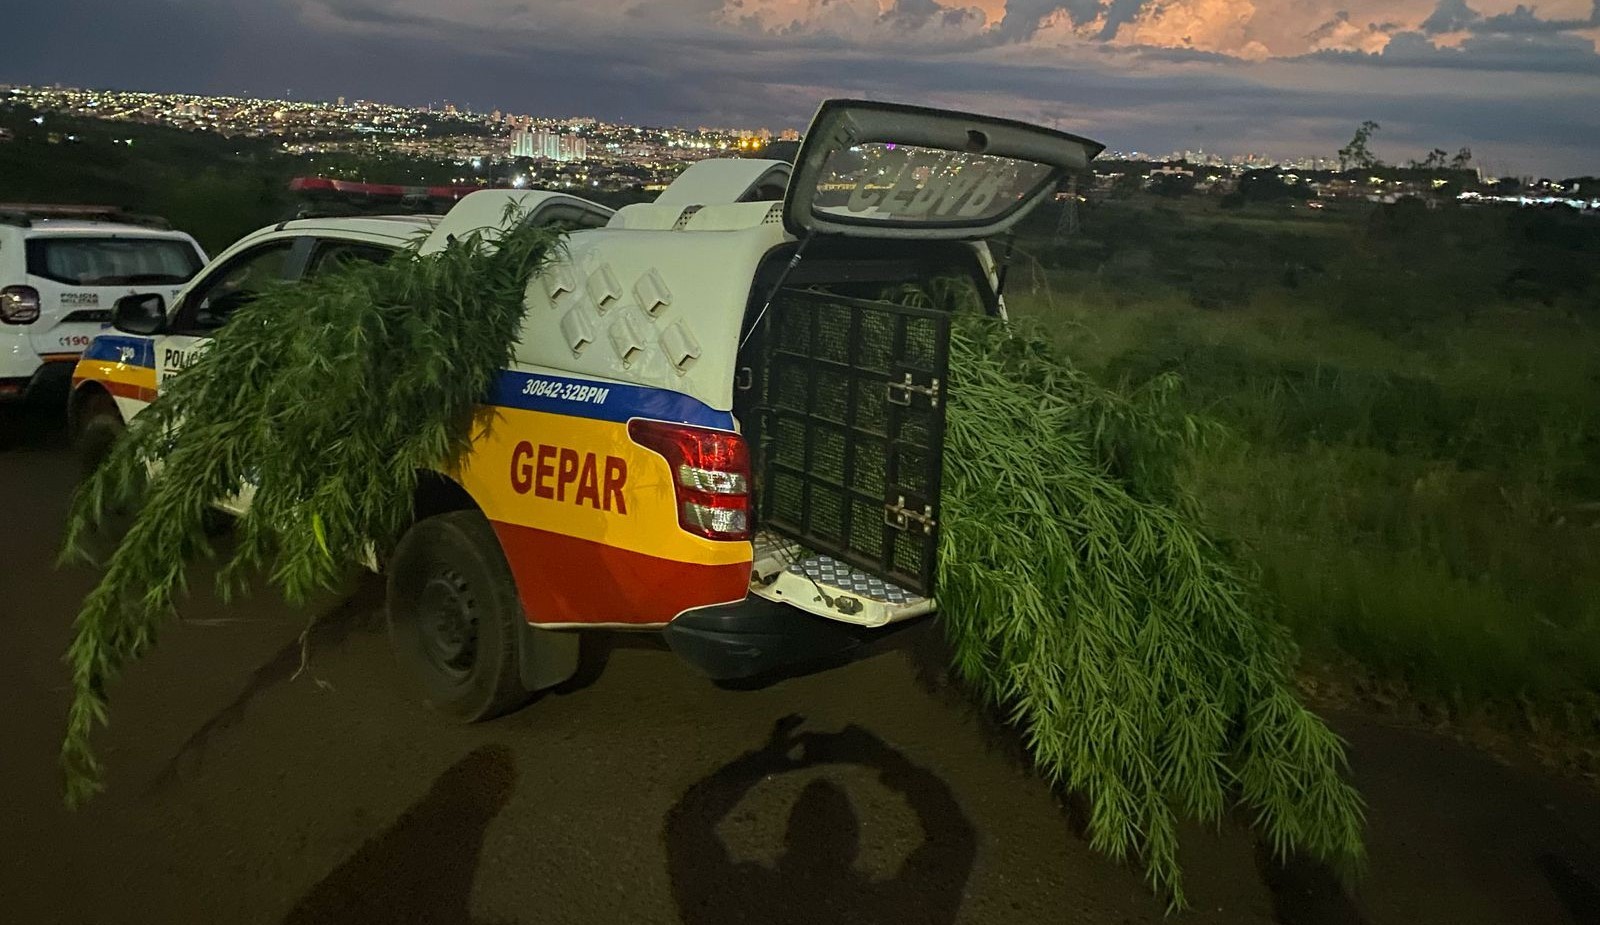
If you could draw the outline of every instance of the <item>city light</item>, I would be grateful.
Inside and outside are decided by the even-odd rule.
[[[42,125],[47,115],[54,114],[160,126],[233,138],[256,138],[276,143],[283,154],[304,159],[377,156],[415,159],[419,171],[404,171],[414,177],[442,162],[472,169],[479,182],[505,182],[522,167],[523,185],[578,187],[600,191],[657,188],[669,182],[689,164],[702,158],[760,149],[775,134],[769,129],[650,127],[606,122],[589,116],[542,117],[499,110],[486,114],[445,104],[408,107],[346,97],[342,100],[273,99],[32,86],[2,88],[6,101],[38,111],[35,122]],[[545,165],[542,177],[517,162],[529,160]],[[795,129],[782,129],[782,137],[799,136]]]
[[[690,164],[703,158],[736,156],[762,151],[773,139],[800,140],[793,128],[648,127],[607,122],[587,116],[545,117],[500,110],[485,114],[451,106],[409,107],[358,99],[334,102],[26,86],[0,88],[8,102],[34,110],[30,121],[41,126],[54,115],[160,126],[227,137],[266,139],[287,156],[305,158],[405,158],[416,162],[407,175],[422,177],[443,163],[469,167],[478,183],[639,192],[661,189]],[[1406,180],[1362,174],[1356,181],[1337,176],[1340,164],[1330,157],[1279,157],[1261,153],[1225,154],[1202,150],[1183,150],[1160,155],[1144,151],[1107,150],[1097,161],[1097,186],[1133,179],[1145,186],[1158,171],[1126,168],[1128,162],[1179,165],[1193,178],[1195,192],[1226,194],[1247,171],[1278,170],[1284,183],[1300,182],[1312,197],[1388,200],[1407,195],[1454,195],[1437,176]],[[131,146],[133,138],[117,137],[112,143]]]

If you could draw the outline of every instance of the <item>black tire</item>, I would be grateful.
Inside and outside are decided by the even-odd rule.
[[[519,655],[525,620],[508,564],[488,520],[477,510],[462,510],[428,517],[415,523],[399,541],[387,566],[387,611],[390,634],[399,662],[424,688],[428,701],[438,710],[466,723],[490,719],[520,707],[531,697],[520,682]]]
[[[74,445],[79,462],[81,479],[88,479],[104,462],[111,449],[126,431],[126,425],[117,406],[111,396],[102,392],[86,397],[77,412]],[[209,537],[216,538],[229,534],[237,520],[231,513],[212,507],[202,513],[202,528]],[[131,513],[130,509],[120,508],[112,514],[125,515]]]
[[[98,469],[127,428],[113,398],[107,394],[100,392],[86,398],[78,409],[75,420],[74,447],[79,462],[81,476],[86,479]]]

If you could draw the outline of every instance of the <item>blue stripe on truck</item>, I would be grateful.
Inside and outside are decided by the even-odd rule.
[[[103,334],[94,338],[82,354],[82,359],[93,359],[124,363],[128,365],[150,368],[155,368],[155,357],[154,342],[148,338],[122,335]]]
[[[635,417],[675,422],[727,430],[734,429],[731,412],[716,410],[691,396],[665,389],[594,380],[501,370],[488,400],[494,405],[623,423]]]

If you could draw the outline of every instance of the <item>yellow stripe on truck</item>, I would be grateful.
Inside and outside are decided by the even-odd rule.
[[[665,559],[709,565],[749,563],[751,556],[750,544],[709,540],[689,534],[679,526],[676,494],[669,465],[663,457],[632,442],[624,422],[494,406],[479,421],[488,427],[477,435],[460,470],[460,481],[492,521],[529,527]]]

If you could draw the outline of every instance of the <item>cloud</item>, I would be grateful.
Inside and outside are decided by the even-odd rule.
[[[835,39],[847,44],[940,47],[978,45],[989,21],[983,8],[930,0],[722,0],[705,25],[727,28],[751,37],[790,42]]]
[[[1351,65],[1369,65],[1381,67],[1436,68],[1506,73],[1520,72],[1578,74],[1600,77],[1600,59],[1593,41],[1557,30],[1527,30],[1521,33],[1487,32],[1470,36],[1456,46],[1437,45],[1422,31],[1399,32],[1380,50],[1369,53],[1358,51],[1321,51],[1305,57]]]
[[[1441,0],[1433,13],[1419,25],[1420,32],[1431,35],[1461,31],[1474,22],[1481,20],[1481,15],[1469,7],[1464,0]]]
[[[1254,61],[1289,59],[1326,50],[1377,54],[1398,34],[1417,31],[1442,47],[1459,45],[1470,34],[1584,34],[1596,28],[1596,0],[1549,0],[1537,8],[1504,0],[649,0],[552,0],[534,5],[522,0],[461,0],[444,8],[431,0],[294,0],[312,22],[352,30],[478,29],[502,37],[538,32],[579,37],[632,37],[638,43],[757,48],[775,46],[936,53],[975,53],[990,47],[1044,47],[1061,54],[1089,54],[1096,45],[1194,50]]]
[[[1471,23],[1468,27],[1471,31],[1485,33],[1555,33],[1581,30],[1600,23],[1594,16],[1600,14],[1600,4],[1597,4],[1597,13],[1588,19],[1543,19],[1537,16],[1534,8],[1518,4],[1511,12],[1480,19]]]
[[[1046,21],[1063,14],[1067,24],[1075,26],[1095,21],[1100,15],[1102,9],[1110,0],[1028,0],[1007,0],[1004,9],[1004,15],[994,30],[995,39],[1002,42],[1019,42],[1028,40],[1035,36]]]
[[[1392,23],[1367,23],[1364,27],[1353,23],[1348,12],[1341,10],[1333,18],[1307,33],[1306,39],[1315,50],[1350,50],[1370,53],[1380,51],[1390,40],[1399,27]]]

